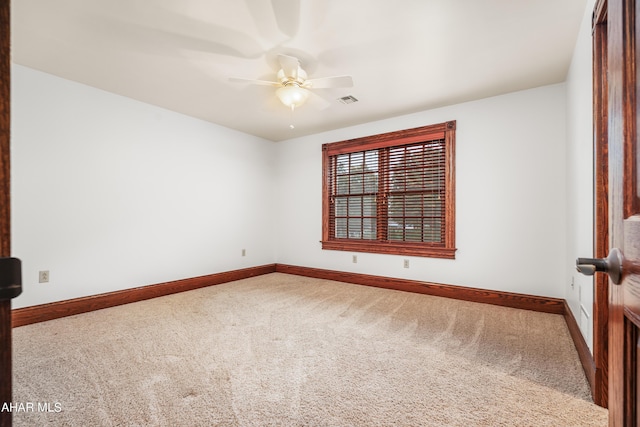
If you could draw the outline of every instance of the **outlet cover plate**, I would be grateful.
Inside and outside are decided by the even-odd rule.
[[[43,270],[45,271],[39,271],[39,283],[48,283],[49,281],[49,271],[47,270]]]

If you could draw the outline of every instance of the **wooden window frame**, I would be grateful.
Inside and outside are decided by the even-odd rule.
[[[332,250],[376,253],[454,259],[456,250],[455,243],[455,139],[456,121],[449,121],[443,123],[331,143],[323,144],[322,149],[323,153],[322,160],[323,175],[322,194],[322,250]],[[445,142],[445,205],[443,243],[405,242],[383,240],[379,238],[374,240],[339,238],[332,237],[330,231],[330,218],[331,200],[329,177],[330,160],[332,156],[391,147],[397,147],[444,138]],[[386,171],[382,170],[381,174],[385,175]]]

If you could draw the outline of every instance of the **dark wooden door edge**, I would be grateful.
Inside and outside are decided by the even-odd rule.
[[[10,54],[10,0],[0,0],[0,257],[11,257],[10,222],[10,73],[11,69]],[[11,299],[1,299],[0,304],[0,404],[12,401],[12,342],[11,319]],[[12,422],[12,413],[4,410],[0,415],[0,427],[11,426]]]
[[[595,258],[604,258],[608,255],[609,247],[608,219],[609,209],[608,197],[609,191],[608,156],[608,92],[607,69],[608,52],[607,43],[607,0],[598,0],[595,5],[592,18],[593,80],[593,136],[594,206],[593,253]],[[608,331],[609,303],[609,285],[607,275],[595,275],[594,279],[593,328],[593,356],[595,363],[592,387],[594,402],[602,407],[608,407]]]

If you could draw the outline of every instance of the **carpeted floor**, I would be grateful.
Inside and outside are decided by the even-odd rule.
[[[14,403],[32,404],[34,409],[14,413],[14,426],[494,426],[607,426],[607,411],[591,403],[588,385],[562,316],[274,273],[249,279],[14,329]]]

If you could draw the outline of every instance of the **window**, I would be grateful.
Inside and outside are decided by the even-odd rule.
[[[323,228],[322,249],[383,253],[455,259],[455,222],[454,159],[456,121],[327,144],[323,144]]]

